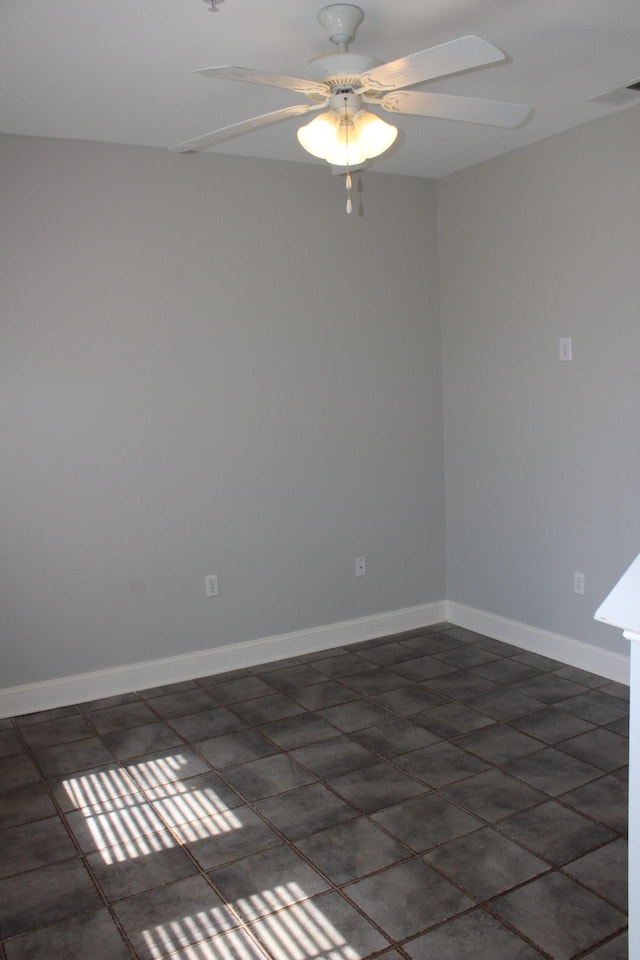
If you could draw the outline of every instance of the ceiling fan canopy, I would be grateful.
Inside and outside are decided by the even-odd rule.
[[[317,18],[337,50],[314,58],[307,64],[299,78],[235,66],[215,66],[194,71],[205,78],[239,81],[278,87],[304,96],[306,101],[224,127],[171,147],[175,153],[206,149],[233,137],[288,118],[325,108],[325,112],[298,130],[298,140],[308,152],[338,166],[354,166],[389,149],[396,139],[397,129],[381,119],[377,111],[514,128],[524,122],[531,110],[527,105],[404,89],[442,77],[506,60],[505,54],[491,43],[476,36],[464,36],[387,63],[366,55],[350,52],[349,47],[364,16],[363,10],[353,4],[339,3],[322,7]],[[368,104],[377,109],[370,112]]]

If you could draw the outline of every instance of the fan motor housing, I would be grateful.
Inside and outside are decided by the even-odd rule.
[[[364,55],[346,52],[325,54],[312,59],[305,67],[302,74],[304,79],[327,83],[334,90],[349,90],[356,86],[362,73],[381,65],[383,61]]]

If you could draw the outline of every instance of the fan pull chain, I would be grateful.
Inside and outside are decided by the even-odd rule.
[[[346,153],[346,158],[347,162],[346,167],[346,175],[345,182],[347,194],[346,209],[346,214],[351,214],[353,208],[352,205],[351,194],[352,182],[350,173],[349,152],[349,140],[348,136],[349,124],[349,120],[347,110],[347,97],[344,98],[345,108],[345,131]]]

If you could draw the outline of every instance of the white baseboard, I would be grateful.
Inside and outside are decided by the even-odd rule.
[[[402,632],[445,621],[625,684],[629,684],[629,658],[562,635],[555,634],[451,601],[440,601],[289,633],[181,655],[8,688],[0,689],[0,718],[16,716],[248,667]]]
[[[16,716],[215,674],[402,632],[445,620],[445,601],[439,601],[352,620],[181,655],[13,687],[0,690],[0,718]]]
[[[628,685],[630,676],[629,657],[565,636],[553,633],[451,601],[445,601],[445,619],[454,624],[527,650]]]

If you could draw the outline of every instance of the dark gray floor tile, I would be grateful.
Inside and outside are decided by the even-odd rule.
[[[424,655],[433,655],[460,647],[464,645],[461,641],[455,639],[438,632],[410,639],[405,641],[405,645]]]
[[[0,795],[7,790],[29,783],[37,781],[40,777],[39,772],[29,757],[24,753],[0,759]]]
[[[304,687],[292,689],[287,692],[289,696],[308,710],[317,710],[352,700],[355,696],[354,692],[338,681],[325,679],[323,682]]]
[[[241,702],[232,703],[232,710],[246,725],[258,725],[307,713],[304,708],[289,697],[281,693],[274,693],[267,696]]]
[[[321,717],[315,714],[308,714],[301,716],[275,721],[260,727],[260,732],[282,749],[287,750],[317,742],[334,738],[336,734],[335,728]]]
[[[501,658],[510,658],[517,655],[522,652],[522,649],[512,644],[492,638],[481,635],[477,641],[477,646],[483,649],[488,650]]]
[[[329,781],[330,786],[343,797],[366,814],[425,792],[426,787],[408,775],[404,774],[386,762],[383,762],[357,769]]]
[[[363,649],[360,655],[371,662],[380,666],[388,666],[393,665],[394,669],[396,665],[409,660],[415,657],[415,651],[400,642],[390,642],[379,646]]]
[[[333,739],[299,748],[291,752],[291,756],[318,777],[325,779],[339,776],[350,771],[377,763],[379,758],[369,750],[344,735]]]
[[[570,680],[588,688],[603,688],[605,681],[601,676],[581,669],[576,667],[566,665],[555,671],[557,676]]]
[[[210,695],[215,702],[225,705],[232,704],[272,695],[275,689],[267,679],[262,677],[248,675],[235,679],[221,681],[207,688]]]
[[[471,645],[443,652],[436,655],[439,659],[460,669],[467,669],[498,660],[499,656],[480,646]]]
[[[353,808],[341,800],[321,784],[317,783],[308,785],[279,796],[260,801],[255,804],[257,810],[288,838],[295,840],[321,829],[328,827],[355,817],[356,813]]]
[[[605,729],[618,734],[622,736],[629,737],[629,717],[626,715],[606,725]]]
[[[83,713],[104,709],[140,700],[140,695],[137,691],[128,693],[120,694],[84,702],[78,705],[74,708]]]
[[[441,707],[414,715],[412,719],[442,739],[450,739],[471,731],[493,724],[495,720],[461,703],[454,702]]]
[[[491,907],[501,918],[526,936],[556,960],[568,960],[626,926],[626,918],[623,914],[568,878],[553,872],[493,901]]]
[[[590,764],[561,752],[553,747],[546,747],[536,753],[532,753],[505,764],[505,770],[534,787],[552,796],[557,796],[600,776],[603,772]]]
[[[621,767],[627,766],[629,761],[629,744],[628,739],[610,731],[599,728],[570,739],[562,741],[556,745],[558,749],[573,756],[583,760],[605,772],[610,772]]]
[[[513,658],[517,661],[533,667],[542,672],[549,671],[554,671],[560,669],[564,666],[560,661],[538,654],[531,652],[526,651],[515,654]]]
[[[557,703],[558,708],[594,724],[607,724],[628,714],[629,706],[627,702],[616,697],[611,696],[599,690],[591,690],[578,696]]]
[[[164,846],[159,849],[142,852],[137,856],[120,859],[105,858],[102,851],[94,852],[87,857],[87,862],[109,901],[115,902],[195,874],[198,869],[185,852],[174,842],[174,846]]]
[[[548,744],[553,744],[588,731],[594,729],[593,725],[581,719],[556,708],[552,706],[548,706],[541,709],[517,718],[508,719],[509,725]]]
[[[581,685],[561,677],[556,673],[548,672],[530,677],[512,684],[512,689],[532,698],[547,704],[557,703],[585,692],[585,688]]]
[[[229,783],[249,802],[284,792],[312,782],[315,778],[287,756],[280,754],[262,758],[228,769],[225,775]]]
[[[415,939],[404,945],[404,949],[412,960],[478,960],[482,958],[493,960],[541,960],[542,955],[493,917],[482,910],[478,910],[454,919],[434,930]]]
[[[110,764],[86,770],[49,781],[48,785],[61,809],[66,812],[137,792],[140,786],[113,760]]]
[[[411,720],[403,718],[389,720],[358,731],[354,731],[353,737],[360,743],[386,758],[391,758],[437,742],[439,738],[421,725],[415,723]]]
[[[126,729],[131,727],[155,722],[157,718],[148,706],[139,699],[129,702],[91,711],[85,714],[100,735]]]
[[[388,941],[359,913],[337,893],[327,893],[315,898],[278,911],[251,924],[251,931],[264,945],[271,960],[307,960],[310,956],[316,960],[362,960],[388,946]]]
[[[454,804],[435,794],[429,794],[425,796],[412,799],[388,808],[373,815],[372,819],[417,853],[423,853],[443,843],[470,833],[484,825],[480,821]]]
[[[331,678],[340,678],[359,673],[366,669],[367,662],[358,655],[354,653],[345,651],[336,655],[322,658],[314,662],[315,668],[325,676]]]
[[[221,769],[261,757],[274,754],[278,749],[255,731],[241,731],[236,733],[209,739],[198,743],[198,750],[209,762],[215,769]]]
[[[540,672],[533,667],[512,659],[499,659],[473,668],[475,673],[499,684],[507,685],[532,676]]]
[[[242,806],[210,817],[189,822],[174,828],[173,832],[180,843],[188,849],[203,869],[207,870],[280,844],[282,839],[248,806]]]
[[[164,722],[158,721],[153,723],[147,724],[108,734],[103,737],[104,743],[118,759],[124,761],[156,751],[164,750],[168,752],[173,748],[184,746],[184,740]]]
[[[162,694],[152,698],[148,698],[148,704],[155,712],[168,719],[185,716],[202,711],[210,710],[214,704],[212,697],[202,688],[194,685],[186,689],[174,692],[170,694]]]
[[[425,860],[479,901],[487,900],[548,870],[548,865],[499,834],[492,828],[488,827],[452,841],[424,855]]]
[[[444,662],[435,658],[435,656],[426,655],[419,657],[415,657],[416,651],[413,651],[413,659],[405,661],[394,666],[394,672],[407,679],[417,683],[423,682],[432,678],[456,672],[456,668],[450,664]]]
[[[345,887],[345,893],[366,913],[374,918],[378,924],[392,940],[402,940],[472,907],[472,901],[435,871],[422,861],[416,859],[391,867],[382,872]]]
[[[55,863],[76,856],[77,852],[60,818],[56,816],[0,831],[0,847],[2,854],[0,861],[0,878]]]
[[[623,683],[614,681],[610,681],[600,686],[601,692],[611,696],[617,697],[629,703],[630,699],[630,685]]]
[[[78,715],[78,707],[73,704],[68,706],[54,708],[42,711],[35,712],[21,716],[15,718],[15,722],[18,727],[23,728],[28,725],[56,719]]]
[[[156,835],[153,846],[171,846],[171,839],[161,819],[142,794],[138,793],[115,799],[95,806],[69,812],[65,815],[67,823],[82,850],[88,852],[102,849],[113,848],[110,859],[117,859],[122,857],[143,855],[152,842],[146,843],[144,839]]]
[[[188,779],[169,783],[145,792],[153,808],[170,827],[220,814],[244,804],[243,799],[214,773],[210,772]]]
[[[540,792],[496,769],[492,769],[461,781],[443,787],[442,792],[452,800],[478,816],[490,822],[496,822],[516,812],[531,807],[545,799]]]
[[[396,764],[408,773],[431,787],[436,788],[482,771],[488,769],[488,764],[481,759],[468,753],[452,743],[442,741],[396,758]]]
[[[474,699],[482,694],[487,694],[496,689],[498,685],[474,672],[468,669],[423,681],[425,686],[446,697],[464,702]]]
[[[0,730],[0,757],[9,757],[24,755],[24,745],[16,730]]]
[[[558,865],[574,859],[615,837],[614,833],[608,828],[598,824],[554,801],[547,801],[535,807],[517,814],[500,823],[500,831],[553,864]]]
[[[602,946],[590,952],[585,956],[584,960],[629,960],[628,943],[627,933],[623,933],[608,942]]]
[[[197,689],[199,685],[194,679],[187,679],[189,680],[178,681],[173,683],[144,689],[140,694],[144,699],[149,700],[159,696],[168,696],[177,693],[182,693],[191,690]]]
[[[311,861],[336,884],[343,884],[405,859],[411,855],[407,849],[365,818],[361,818],[321,831],[301,840],[297,841],[297,845],[307,858]]]
[[[368,670],[365,670],[358,674],[350,675],[344,678],[343,682],[354,690],[364,695],[379,693],[393,689],[402,686],[406,684],[406,679],[398,674],[395,673],[389,668],[380,667]]]
[[[244,724],[238,717],[229,710],[223,707],[214,707],[214,708],[171,719],[170,724],[179,734],[191,743],[195,743],[231,733],[244,729]]]
[[[628,815],[628,789],[626,784],[612,776],[606,776],[569,792],[562,797],[562,801],[582,813],[608,826],[621,833],[625,833],[627,829]]]
[[[150,789],[167,783],[186,779],[210,771],[209,765],[189,747],[183,744],[176,747],[139,757],[124,765],[126,771],[142,789]]]
[[[54,719],[24,727],[22,733],[25,740],[28,744],[33,749],[61,744],[94,736],[94,732],[79,713],[65,718]]]
[[[424,686],[415,683],[372,696],[372,700],[390,711],[403,717],[407,717],[427,709],[431,709],[449,702],[445,697],[435,693]]]
[[[86,869],[78,857],[62,862],[0,880],[0,940],[24,933],[36,926],[43,926],[83,912],[102,906],[102,901]]]
[[[100,909],[74,917],[56,924],[16,938],[5,945],[7,960],[50,960],[91,957],[91,960],[130,960],[131,955],[122,938],[115,923],[106,909]]]
[[[265,960],[269,960],[261,947],[257,945],[245,930],[239,928],[235,928],[214,937],[208,937],[194,945],[174,953],[166,960],[213,960],[223,960]]]
[[[496,724],[464,735],[455,740],[457,745],[479,756],[488,762],[498,765],[504,764],[511,760],[530,754],[540,749],[540,742],[521,732],[503,724]]]
[[[193,876],[139,895],[115,905],[115,913],[141,960],[152,960],[204,939],[212,937],[239,924],[212,888],[202,876]]]
[[[394,715],[380,705],[364,699],[358,699],[320,711],[323,718],[330,723],[337,729],[343,732],[354,732],[391,719]]]
[[[487,694],[483,694],[468,703],[469,706],[497,720],[507,720],[527,714],[542,707],[541,702],[512,690],[508,685]]]
[[[88,738],[67,744],[58,745],[51,747],[35,750],[34,757],[43,774],[46,778],[55,777],[113,762],[113,755],[98,738]]]
[[[278,909],[312,897],[328,889],[328,884],[321,876],[288,846],[281,845],[215,869],[208,874],[221,895],[246,922],[273,912],[276,897]]]
[[[284,692],[288,692],[306,686],[318,683],[325,679],[325,676],[311,664],[298,664],[286,668],[269,672],[266,678],[270,686],[275,689]]]
[[[626,914],[628,905],[628,846],[625,840],[619,838],[568,864],[563,868],[565,872],[614,905]]]
[[[15,786],[3,792],[0,798],[0,829],[16,826],[55,815],[57,811],[43,783],[38,782]]]

